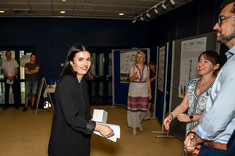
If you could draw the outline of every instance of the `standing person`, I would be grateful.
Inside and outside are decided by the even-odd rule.
[[[186,135],[189,133],[198,122],[201,116],[205,109],[207,100],[211,91],[212,86],[220,67],[219,63],[220,59],[219,55],[215,52],[211,51],[205,51],[200,54],[198,58],[198,65],[197,63],[198,74],[202,77],[195,79],[191,80],[188,85],[186,93],[183,100],[180,105],[178,105],[164,120],[164,124],[167,131],[169,129],[169,125],[174,118],[177,117],[180,122],[185,122],[187,123],[186,130]],[[185,155],[190,155],[190,153],[188,153],[185,149]],[[187,114],[183,113],[187,110]]]
[[[14,99],[15,108],[18,109],[19,104],[18,101],[18,91],[17,93],[18,86],[17,77],[19,65],[18,65],[17,61],[12,59],[11,57],[11,53],[10,51],[6,51],[6,58],[7,58],[2,64],[2,71],[4,75],[4,79],[5,93],[5,104],[4,109],[7,109],[9,106],[9,94],[10,86],[12,87]]]
[[[234,131],[235,127],[235,102],[234,98],[235,78],[235,14],[235,0],[225,0],[221,6],[222,10],[220,13],[218,20],[214,27],[217,32],[217,41],[226,45],[229,49],[229,51],[225,53],[227,57],[227,61],[219,72],[217,77],[212,88],[210,95],[207,102],[205,111],[202,116],[196,129],[196,134],[191,134],[186,138],[184,143],[188,151],[192,151],[196,150],[198,144],[202,144],[200,149],[199,156],[225,156],[227,152],[227,144]]]
[[[98,124],[91,120],[90,111],[90,104],[88,94],[88,87],[85,78],[91,80],[96,77],[94,69],[94,65],[91,56],[91,54],[84,45],[80,44],[75,44],[69,49],[66,59],[65,66],[60,76],[59,84],[58,82],[55,93],[55,105],[52,126],[48,152],[49,156],[90,156],[90,141],[91,135],[94,130],[98,131],[105,137],[110,137],[114,134],[111,128],[105,125]]]
[[[151,108],[152,104],[153,104],[155,99],[154,100],[155,94],[155,85],[157,77],[156,72],[156,65],[154,61],[150,61],[149,63],[150,73],[150,78],[151,92],[152,97],[150,101],[149,99],[149,109]]]
[[[29,99],[30,91],[32,91],[31,105],[31,109],[34,110],[35,107],[34,106],[35,99],[37,91],[38,79],[39,65],[36,61],[36,56],[35,54],[31,54],[30,57],[30,62],[26,64],[25,65],[26,84],[25,97],[25,108],[24,106],[23,111],[27,111],[28,109],[28,103]]]
[[[127,118],[128,126],[132,128],[133,128],[133,135],[137,136],[136,129],[137,128],[139,128],[141,132],[142,130],[143,132],[143,128],[141,124],[142,120],[144,119],[147,114],[148,106],[148,100],[151,99],[151,90],[149,76],[149,68],[145,63],[146,58],[145,57],[145,53],[140,51],[141,52],[137,52],[135,57],[136,61],[135,65],[131,65],[129,72],[129,78],[130,82],[128,95],[127,108]]]

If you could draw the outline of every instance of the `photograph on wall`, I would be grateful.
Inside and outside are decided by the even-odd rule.
[[[178,90],[179,95],[178,96],[182,98],[183,98],[186,92],[188,83],[191,79],[195,79],[199,77],[197,69],[198,58],[201,53],[206,50],[206,45],[207,39],[206,37],[202,37],[200,38],[189,40],[183,41],[181,44],[181,57],[180,72],[179,91]]]
[[[135,64],[135,56],[138,51],[120,51],[120,83],[129,83],[129,70],[130,66]]]
[[[160,48],[159,49],[159,63],[158,78],[158,82],[157,80],[158,85],[158,89],[163,92],[164,78],[165,61],[165,46]]]

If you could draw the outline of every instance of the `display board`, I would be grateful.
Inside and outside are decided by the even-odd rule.
[[[158,47],[157,50],[157,58],[156,62],[157,62],[156,66],[157,80],[157,85],[155,93],[156,93],[155,107],[155,115],[161,124],[163,123],[163,120],[165,116],[166,102],[166,93],[167,77],[168,61],[168,57],[169,43],[167,43],[163,45]]]
[[[220,45],[221,44],[216,43],[216,32],[211,32],[213,33],[202,34],[204,35],[195,36],[178,40],[173,41],[172,48],[172,62],[171,81],[170,96],[169,113],[173,110],[180,104],[183,99],[186,87],[189,82],[189,80],[195,78],[200,77],[195,74],[197,71],[196,67],[197,63],[197,59],[200,53],[206,50],[211,50],[215,51],[219,53]],[[176,119],[171,122],[170,127],[170,133],[182,140],[185,138],[186,124],[180,122]]]
[[[147,48],[136,48],[134,49],[124,49],[112,50],[112,54],[113,58],[112,63],[112,72],[113,72],[112,76],[113,80],[112,79],[113,97],[113,106],[117,104],[120,105],[127,105],[127,101],[129,84],[129,67],[135,63],[135,56],[136,52],[141,51],[145,53],[146,57],[146,59],[145,63],[147,64],[149,61],[149,49]]]

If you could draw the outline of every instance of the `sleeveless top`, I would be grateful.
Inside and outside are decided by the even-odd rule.
[[[196,90],[198,82],[200,79],[199,77],[198,79],[194,79],[190,81],[187,88],[188,90],[188,115],[195,115],[203,113],[206,107],[207,100],[210,95],[211,90],[213,83],[213,82],[199,95],[197,95]],[[193,121],[195,122],[191,122],[187,123],[186,130],[186,134],[199,122],[197,121]]]

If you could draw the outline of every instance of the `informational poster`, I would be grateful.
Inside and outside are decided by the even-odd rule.
[[[187,87],[188,84],[191,79],[194,79],[199,77],[197,68],[198,58],[201,53],[206,50],[207,37],[203,37],[195,39],[194,39],[183,41],[182,40],[181,47],[181,57],[180,72],[179,91],[179,95],[178,96],[182,98],[184,97]]]
[[[135,56],[138,51],[120,51],[120,83],[129,83],[129,70],[130,66],[135,64]]]
[[[24,67],[25,65],[25,64],[30,62],[30,55],[22,55],[20,59],[20,66]]]
[[[159,65],[158,78],[158,82],[157,80],[158,84],[158,89],[163,92],[164,81],[164,77],[165,61],[165,46],[164,46],[160,48],[159,51]]]

